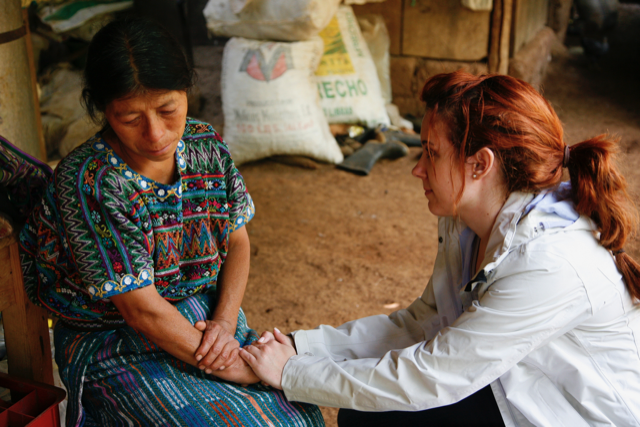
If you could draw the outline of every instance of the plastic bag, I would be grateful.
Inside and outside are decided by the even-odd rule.
[[[207,23],[207,27],[213,34],[229,37],[239,37],[262,40],[293,41],[307,40],[317,35],[328,23],[334,15],[341,0],[209,0],[203,12]]]

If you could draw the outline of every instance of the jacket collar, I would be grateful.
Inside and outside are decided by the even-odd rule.
[[[569,228],[573,230],[583,229],[593,231],[597,229],[593,221],[588,218],[579,216],[569,198],[570,190],[568,183],[563,183],[557,188],[545,190],[537,194],[518,192],[511,193],[502,208],[493,227],[482,264],[479,272],[474,280],[485,278],[490,279],[492,273],[508,254],[523,244],[544,234],[555,233]]]

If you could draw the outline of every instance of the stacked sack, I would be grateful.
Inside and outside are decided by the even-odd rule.
[[[380,84],[372,58],[350,6],[340,6],[340,0],[210,0],[204,10],[209,30],[216,35],[231,37],[224,50],[222,69],[222,99],[225,122],[224,135],[235,161],[239,164],[275,155],[300,155],[331,163],[340,163],[344,158],[329,128],[329,123],[359,123],[370,127],[389,123]]]

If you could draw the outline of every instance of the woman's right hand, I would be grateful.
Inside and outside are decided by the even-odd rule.
[[[264,331],[261,335],[261,336],[257,341],[257,343],[261,344],[265,344],[270,341],[275,339],[274,334],[268,331]],[[285,335],[283,336],[287,339],[286,343],[293,347],[295,350],[295,342],[290,334],[289,335]],[[274,327],[274,331],[276,331],[282,335],[278,329]]]
[[[203,333],[202,341],[199,347],[196,351],[196,358],[199,368],[209,374],[214,371],[223,370],[235,363],[238,357],[239,343],[234,337],[235,329],[235,325],[219,320],[209,320],[205,321],[199,321],[195,323],[194,327]]]
[[[268,336],[263,335],[257,342],[249,346],[243,347],[240,351],[240,356],[244,359],[263,382],[275,388],[282,390],[282,385],[281,385],[283,369],[289,358],[296,355],[296,351],[291,342],[291,338],[281,333],[278,329],[274,329],[273,340]]]

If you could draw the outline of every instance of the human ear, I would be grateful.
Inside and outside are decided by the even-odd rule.
[[[473,179],[478,179],[488,175],[494,167],[495,163],[495,155],[492,150],[487,147],[483,147],[473,155],[468,157],[465,162],[470,171]]]

